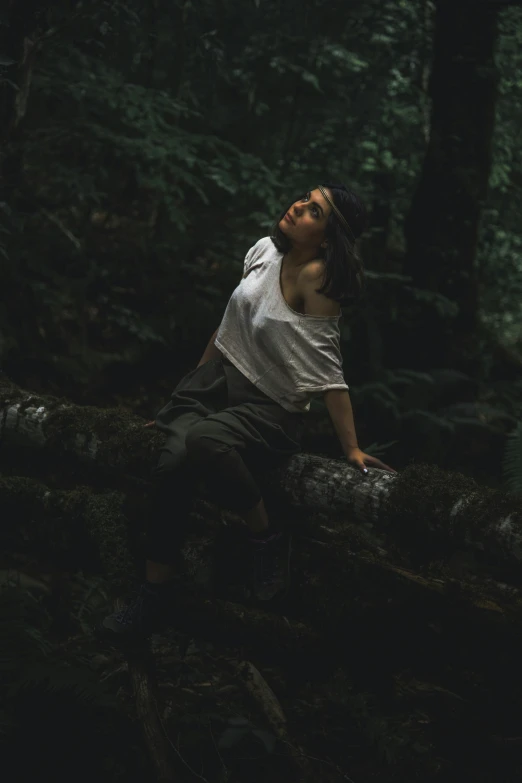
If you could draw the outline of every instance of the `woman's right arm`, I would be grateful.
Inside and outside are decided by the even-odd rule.
[[[219,327],[215,331],[210,339],[208,344],[197,366],[198,367],[202,365],[208,361],[214,358],[221,356],[221,352],[217,349],[214,343]],[[150,427],[155,426],[155,420],[147,423],[144,427]],[[247,275],[243,275],[241,279],[245,279],[243,278]]]
[[[210,360],[214,358],[218,358],[222,355],[220,351],[216,348],[214,343],[219,327],[218,327],[212,336],[197,366],[198,367]],[[247,274],[243,274],[241,280],[245,278]]]
[[[198,367],[202,365],[211,359],[216,357],[221,356],[221,352],[217,349],[214,343],[215,338],[217,334],[219,327],[218,327],[212,336],[197,366]],[[149,428],[155,426],[155,420],[152,420],[143,426]]]

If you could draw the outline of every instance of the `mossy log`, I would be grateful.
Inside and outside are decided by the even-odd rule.
[[[522,614],[522,595],[518,589],[499,584],[485,575],[456,576],[444,562],[418,573],[378,552],[354,551],[347,541],[323,542],[305,535],[296,538],[291,560],[291,593],[267,613],[243,604],[245,594],[238,591],[230,602],[230,575],[238,572],[238,564],[246,562],[239,538],[210,519],[205,535],[194,533],[189,536],[184,551],[187,564],[186,587],[176,613],[178,629],[212,639],[227,637],[260,649],[317,657],[323,645],[331,657],[333,648],[351,650],[344,655],[357,661],[365,649],[386,651],[387,660],[428,655],[432,645],[430,626],[457,627],[454,632],[485,640],[505,634],[511,639],[518,631]],[[70,490],[52,490],[38,481],[24,477],[0,477],[0,504],[4,513],[0,541],[4,553],[29,550],[64,563],[67,570],[101,570],[113,583],[115,595],[131,582],[135,571],[124,512],[125,497],[117,492],[96,493],[86,486]],[[415,648],[411,643],[412,628],[418,637]],[[351,638],[358,638],[357,645],[350,645]]]
[[[470,551],[481,565],[490,568],[499,580],[519,582],[522,571],[522,505],[520,497],[481,487],[474,480],[459,473],[449,473],[433,465],[413,465],[398,474],[370,468],[366,477],[346,462],[303,453],[292,457],[274,469],[268,469],[258,476],[266,499],[271,506],[287,509],[290,525],[294,520],[298,530],[325,541],[346,540],[365,548],[396,548],[416,566],[435,560],[447,560],[456,553]],[[143,420],[119,409],[102,409],[71,404],[67,400],[26,392],[4,377],[0,381],[0,459],[13,462],[19,449],[69,464],[72,460],[81,464],[88,482],[94,471],[98,475],[112,475],[111,487],[134,491],[150,486],[149,475],[165,436],[143,427]],[[202,487],[202,498],[208,500]]]

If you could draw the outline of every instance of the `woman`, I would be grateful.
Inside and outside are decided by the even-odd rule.
[[[367,465],[394,470],[358,448],[347,384],[343,376],[339,334],[342,301],[361,290],[363,270],[354,245],[366,226],[366,211],[358,196],[343,185],[324,184],[312,190],[283,211],[272,236],[259,240],[246,254],[242,279],[230,299],[220,326],[211,339],[197,367],[180,381],[167,405],[156,415],[155,425],[168,436],[153,474],[155,486],[148,514],[146,580],[137,596],[124,611],[114,613],[103,620],[104,628],[119,637],[147,635],[161,628],[182,584],[179,575],[180,555],[197,480],[204,479],[218,505],[242,515],[250,532],[249,545],[252,551],[251,592],[258,600],[271,600],[286,584],[279,572],[277,554],[283,540],[283,532],[274,530],[252,471],[255,460],[268,463],[300,451],[303,430],[312,397],[322,395],[348,460],[365,473]]]

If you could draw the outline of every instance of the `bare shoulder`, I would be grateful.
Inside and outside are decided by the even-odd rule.
[[[325,268],[325,264],[323,260],[317,259],[306,264],[302,269],[298,278],[304,283],[317,282],[323,276]]]
[[[299,276],[299,282],[300,294],[304,304],[305,314],[319,316],[336,316],[340,314],[341,309],[339,303],[327,297],[323,294],[317,293],[316,289],[321,287],[325,266],[323,260],[315,260],[304,266]]]

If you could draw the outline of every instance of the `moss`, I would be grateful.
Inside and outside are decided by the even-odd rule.
[[[85,507],[85,517],[90,535],[97,542],[100,558],[105,572],[115,587],[128,585],[134,576],[134,561],[129,540],[129,528],[127,519],[123,512],[124,497],[120,493],[108,492],[96,495],[90,492],[86,498]]]
[[[108,578],[116,585],[128,584],[134,573],[134,565],[129,545],[128,524],[122,509],[124,498],[120,493],[108,492],[96,494],[88,486],[64,491],[50,490],[42,483],[29,478],[16,477],[0,478],[0,500],[3,511],[2,541],[3,549],[29,549],[48,556],[64,565],[103,571]]]
[[[151,469],[156,463],[159,450],[164,442],[164,436],[159,433],[144,429],[142,420],[125,412],[121,412],[116,409],[99,409],[95,407],[76,408],[60,411],[60,415],[46,422],[46,431],[49,449],[63,449],[63,443],[70,449],[72,440],[77,441],[78,435],[84,439],[83,449],[84,453],[90,448],[96,448],[94,463],[103,470],[112,469],[121,474],[132,476],[134,484],[141,476],[145,482],[150,479]]]
[[[23,398],[28,395],[15,384],[6,376],[2,374],[0,377],[0,402],[2,406],[15,404],[22,401]]]
[[[471,478],[427,465],[412,465],[393,479],[382,525],[399,548],[388,547],[389,560],[352,524],[335,525],[341,540],[334,548],[301,539],[292,559],[297,586],[292,607],[300,617],[313,617],[321,626],[345,628],[347,621],[369,610],[391,614],[387,603],[391,600],[413,623],[420,612],[443,616],[453,601],[463,615],[482,605],[485,611],[517,617],[521,614],[519,599],[481,577],[474,580],[455,577],[447,566],[451,555],[467,547],[466,541],[484,541],[484,562],[496,560],[503,569],[512,555],[512,540],[499,541],[488,523],[510,513],[518,515],[516,500],[497,491],[482,489]],[[53,491],[43,503],[46,486],[26,478],[12,477],[0,489],[12,519],[24,516],[26,533],[37,546],[58,546],[64,552],[94,551],[103,570],[116,585],[134,575],[134,564],[129,539],[129,508],[124,495],[107,491],[97,494],[87,487],[77,487],[69,491]],[[113,466],[133,477],[145,474],[165,436],[143,428],[142,420],[117,409],[105,410],[79,406],[57,407],[61,401],[34,397],[32,402],[55,406],[46,424],[49,450],[69,454],[75,437],[81,432],[100,443],[95,459],[101,469]],[[193,530],[186,549],[191,573],[212,576],[214,535],[198,535]],[[460,514],[448,521],[448,510],[463,498],[470,500]],[[3,380],[0,389],[16,397],[21,392]],[[311,460],[307,469],[315,472],[316,460]],[[419,574],[408,572],[408,568],[425,570]],[[299,481],[306,479],[306,464]],[[205,525],[209,518],[208,509],[204,512]]]
[[[42,425],[46,440],[46,451],[53,452],[61,456],[75,454],[80,457],[95,449],[94,464],[102,469],[113,468],[133,476],[141,476],[148,480],[159,450],[164,442],[164,435],[144,428],[142,419],[117,408],[103,409],[91,406],[72,405],[66,398],[30,394],[18,387],[5,377],[0,377],[0,404],[5,407],[20,403],[21,412],[29,407],[44,407],[48,414]]]
[[[393,482],[383,514],[383,524],[395,541],[407,552],[414,552],[420,563],[440,559],[448,560],[454,552],[465,549],[472,549],[483,563],[500,563],[505,575],[506,563],[510,563],[518,569],[522,554],[516,546],[522,516],[518,499],[502,491],[481,487],[471,478],[457,472],[448,473],[435,465],[411,465],[399,474]],[[511,514],[513,528],[512,532],[506,531],[502,538],[495,529],[496,523]],[[451,516],[449,511],[460,502],[458,514]]]

